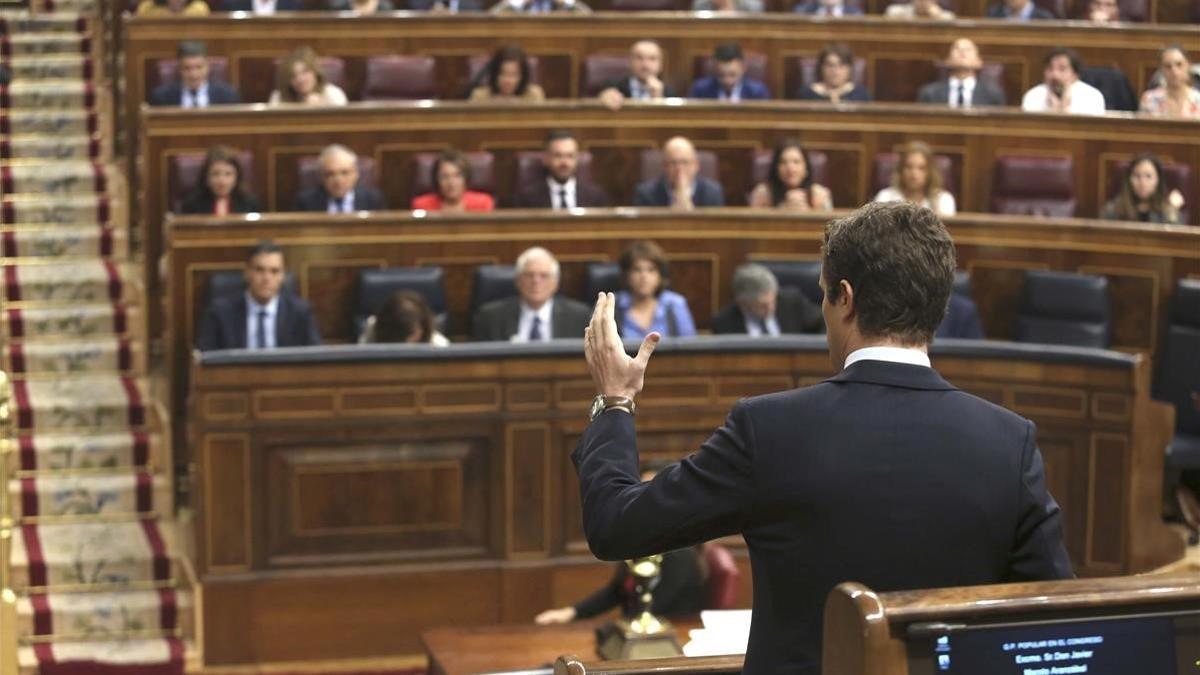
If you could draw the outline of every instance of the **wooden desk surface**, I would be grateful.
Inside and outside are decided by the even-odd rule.
[[[594,629],[608,620],[597,619],[553,626],[515,625],[433,629],[420,634],[420,639],[428,658],[430,675],[474,675],[478,673],[550,667],[558,656],[572,653],[587,660],[596,657]],[[689,629],[701,627],[697,619],[674,621],[681,647],[686,641]]]

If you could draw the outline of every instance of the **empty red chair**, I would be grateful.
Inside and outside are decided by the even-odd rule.
[[[1009,155],[998,158],[994,169],[991,204],[993,212],[1003,214],[1044,216],[1049,217],[1074,217],[1076,209],[1075,177],[1072,158],[1035,156]]]
[[[193,190],[200,179],[200,172],[205,160],[206,153],[185,153],[172,156],[168,169],[167,184],[168,188],[168,204],[173,212],[178,212],[181,204]],[[237,153],[236,160],[240,168],[242,186],[253,192],[253,156],[250,151],[242,150]]]
[[[174,58],[158,59],[152,72],[157,80],[147,83],[146,90],[147,96],[161,85],[174,82],[178,79],[178,60]],[[209,65],[209,78],[220,82],[229,83],[229,63],[227,57],[208,57]]]
[[[872,196],[879,191],[891,185],[893,174],[899,160],[899,153],[878,153],[874,159],[874,166],[872,192]],[[934,164],[941,177],[943,189],[958,198],[958,183],[951,158],[945,155],[934,155]]]
[[[658,179],[663,173],[663,156],[661,150],[642,150],[640,161],[639,180],[643,182]],[[699,164],[699,175],[714,181],[720,183],[719,172],[719,161],[715,152],[708,150],[697,150],[697,157]]]
[[[732,555],[725,547],[713,542],[708,542],[703,545],[703,553],[708,572],[706,583],[706,593],[705,608],[718,610],[731,609],[737,607],[738,580],[740,576],[740,572]]]
[[[369,57],[366,64],[366,77],[361,97],[365,101],[429,99],[436,97],[438,90],[436,75],[436,62],[433,57],[423,56],[394,55]]]
[[[585,57],[583,66],[582,89],[581,95],[585,97],[595,96],[607,86],[611,81],[630,77],[629,59],[628,55],[594,54]]]
[[[468,189],[495,195],[494,166],[494,156],[488,152],[471,152],[465,154],[471,170],[467,185]],[[411,167],[409,199],[406,204],[415,196],[435,191],[432,173],[433,167],[440,153],[418,153],[413,158]]]
[[[765,54],[756,52],[744,52],[744,61],[746,69],[745,76],[751,79],[764,83],[768,81],[768,62]],[[711,54],[694,57],[693,63],[693,80],[697,80],[713,74],[714,59]]]
[[[298,193],[314,188],[319,187],[322,183],[321,169],[319,160],[319,156],[313,155],[300,158],[297,163],[298,183]],[[379,184],[375,159],[358,154],[357,165],[359,175],[358,186],[378,188]]]

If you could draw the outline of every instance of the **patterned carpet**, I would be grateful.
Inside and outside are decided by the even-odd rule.
[[[93,0],[37,0],[33,11],[0,15],[3,49],[14,80],[0,91],[0,360],[4,436],[0,457],[5,489],[0,494],[8,537],[0,540],[4,586],[2,632],[15,631],[17,654],[3,653],[10,641],[0,640],[0,659],[17,663],[22,673],[112,672],[181,673],[194,627],[193,599],[179,581],[185,577],[173,552],[171,469],[157,409],[148,398],[146,357],[140,307],[146,302],[130,254],[126,185],[111,156],[111,143],[100,135],[110,111],[100,105],[107,85],[95,64],[104,63],[92,36],[99,33]]]

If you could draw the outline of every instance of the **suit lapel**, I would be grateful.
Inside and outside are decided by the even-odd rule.
[[[232,325],[232,329],[234,334],[231,344],[238,348],[246,348],[249,346],[247,341],[248,337],[247,317],[248,309],[244,291],[233,305],[234,309],[234,315]]]
[[[277,347],[291,346],[289,338],[289,332],[284,328],[289,325],[291,309],[288,296],[281,293],[279,297],[274,325],[273,328],[275,335],[275,343]]]
[[[509,298],[510,306],[510,310],[505,312],[504,337],[500,339],[507,339],[516,334],[519,328],[520,314],[521,310],[519,297],[515,296]]]

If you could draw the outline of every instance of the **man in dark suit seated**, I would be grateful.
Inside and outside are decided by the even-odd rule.
[[[823,328],[823,319],[820,308],[794,288],[781,289],[775,276],[763,265],[751,263],[740,266],[735,273],[732,282],[734,301],[717,312],[712,319],[711,328],[714,334],[746,334],[752,337],[775,336],[794,333],[820,333]]]
[[[958,108],[968,108],[978,106],[1006,106],[1006,98],[1002,89],[985,80],[978,79],[978,74],[983,65],[980,56],[978,48],[972,40],[965,38],[959,38],[952,43],[945,63],[948,68],[948,78],[924,85],[919,91],[918,102],[925,103],[947,105]]]
[[[223,11],[230,12],[240,11],[249,12],[259,16],[271,15],[280,12],[302,11],[306,9],[302,0],[224,0],[221,5]]]
[[[763,100],[771,98],[767,86],[756,80],[746,77],[746,65],[742,51],[738,43],[727,43],[716,46],[713,56],[713,73],[694,82],[689,93],[689,98],[723,100],[737,102],[744,100]]]
[[[862,9],[855,4],[845,2],[845,0],[805,0],[794,5],[793,12],[804,15],[833,17],[852,16],[859,16],[863,14]]]
[[[664,172],[660,178],[641,183],[636,187],[633,206],[658,206],[681,210],[691,210],[697,207],[717,207],[724,206],[723,188],[720,184],[699,175],[699,164],[695,148],[687,138],[677,136],[670,139],[664,144],[663,153]]]
[[[510,341],[516,343],[543,342],[558,338],[581,338],[591,312],[585,304],[563,297],[556,297],[560,280],[560,265],[549,251],[541,247],[533,247],[523,252],[516,260],[516,295],[486,303],[476,312],[472,322],[472,339],[476,341]]]
[[[640,482],[634,400],[642,388],[647,364],[661,336],[648,334],[635,358],[627,355],[614,323],[614,296],[602,293],[585,336],[586,361],[599,394],[593,402],[591,420],[572,455],[579,477],[584,532],[592,552],[602,560],[632,559],[740,533],[746,542],[753,570],[754,612],[743,672],[747,675],[782,673],[813,675],[819,672],[824,601],[836,584],[853,580],[880,591],[1070,578],[1073,574],[1062,539],[1062,513],[1047,489],[1034,424],[1012,412],[955,388],[931,368],[927,347],[944,314],[954,280],[955,249],[948,231],[932,211],[909,203],[872,203],[826,226],[823,245],[823,309],[834,376],[813,386],[744,399],[735,405],[723,426],[692,454],[645,483]]]
[[[426,11],[438,13],[480,12],[484,10],[484,0],[409,0],[407,4],[410,11]]]
[[[235,296],[212,299],[209,307],[200,324],[196,347],[202,351],[225,349],[273,349],[279,347],[320,345],[321,341],[320,333],[308,303],[290,293],[281,291],[285,275],[285,264],[283,250],[272,242],[262,242],[250,250],[244,272],[246,291]]]
[[[1038,20],[1052,20],[1056,18],[1054,14],[1036,5],[1033,0],[1004,0],[989,6],[987,10],[987,18],[993,18],[1006,19],[1015,21]]]
[[[298,193],[293,211],[348,213],[359,211],[381,210],[386,208],[382,194],[374,188],[358,185],[359,177],[356,153],[341,144],[332,144],[324,149],[319,157],[321,176],[321,185]]]
[[[939,325],[935,334],[935,338],[985,339],[981,319],[976,305],[972,299],[956,294],[952,294],[948,304],[946,316]]]
[[[179,106],[187,108],[199,108],[222,104],[235,104],[240,102],[240,95],[232,86],[209,78],[210,68],[206,44],[201,41],[185,41],[178,44],[177,52],[177,65],[178,77],[176,81],[163,84],[153,90],[150,96],[150,104],[156,106]]]
[[[653,40],[640,40],[632,45],[630,51],[630,75],[608,83],[598,96],[603,104],[614,110],[620,108],[625,99],[642,100],[660,100],[665,97],[672,97],[676,95],[672,87],[661,78],[664,65],[662,48]]]
[[[543,179],[521,188],[513,201],[516,208],[551,208],[555,210],[565,210],[573,208],[591,208],[608,207],[609,197],[599,188],[578,180],[577,173],[579,154],[579,144],[572,131],[556,130],[547,135],[542,158],[545,174]]]

